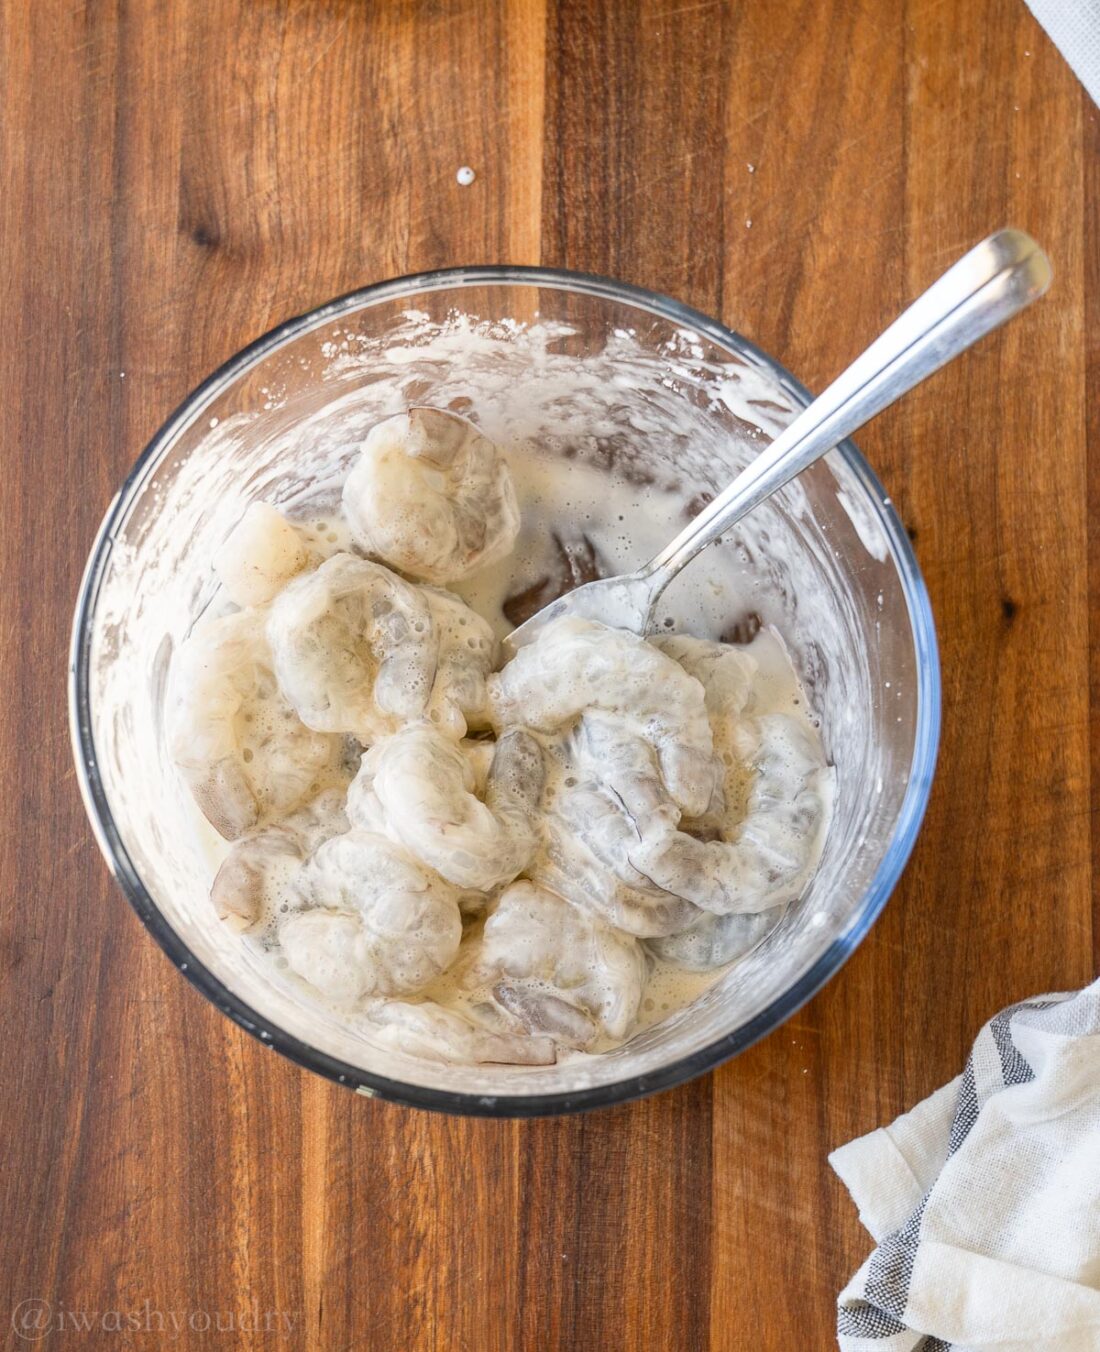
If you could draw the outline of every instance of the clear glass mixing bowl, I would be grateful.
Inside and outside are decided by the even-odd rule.
[[[771,934],[692,1007],[607,1055],[543,1068],[443,1066],[380,1049],[290,988],[273,985],[250,949],[221,925],[208,901],[209,872],[182,784],[165,751],[161,712],[170,654],[212,596],[211,552],[251,499],[279,500],[340,473],[367,425],[413,401],[473,410],[490,434],[545,457],[581,458],[640,488],[657,483],[683,494],[685,520],[807,401],[806,392],[778,364],[736,334],[668,298],[601,278],[550,270],[493,267],[422,274],[367,288],[282,325],[237,355],[186,400],[146,448],[109,509],[91,553],[75,613],[70,694],[74,752],[89,817],[108,863],[145,925],[187,978],[241,1026],[303,1065],[361,1091],[413,1105],[473,1114],[543,1114],[610,1104],[676,1084],[711,1068],[767,1033],[804,1003],[852,952],[885,903],[909,855],[928,798],[937,747],[940,695],[935,635],[928,598],[904,529],[875,477],[852,444],[846,443],[762,508],[723,544],[741,581],[729,618],[734,631],[751,615],[777,625],[794,657],[837,771],[836,807],[820,868],[806,894]],[[690,569],[674,585],[692,586]]]

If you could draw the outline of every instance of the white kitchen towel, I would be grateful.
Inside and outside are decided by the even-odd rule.
[[[834,1151],[828,1158],[859,1208],[860,1218],[879,1245],[838,1297],[838,1340],[843,1352],[1100,1352],[1100,984],[1099,980],[1081,992],[1028,999],[1001,1012],[981,1030],[962,1075],[896,1121]]]
[[[1026,0],[1036,19],[1046,31],[1095,102],[1100,103],[1100,0]]]

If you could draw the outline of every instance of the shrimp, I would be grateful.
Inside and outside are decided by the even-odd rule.
[[[485,924],[481,950],[473,975],[483,984],[491,984],[494,999],[532,1033],[545,1034],[568,1046],[584,1049],[602,1037],[618,1040],[625,1038],[637,1015],[646,976],[646,959],[638,940],[620,934],[595,915],[581,910],[551,891],[525,880],[506,887]]]
[[[755,913],[718,915],[701,911],[689,927],[674,935],[647,940],[645,946],[657,958],[687,970],[701,972],[724,966],[745,955],[759,944],[779,923],[785,908],[780,906]]]
[[[553,1065],[556,1060],[555,1042],[549,1037],[500,1033],[478,1025],[470,1019],[430,1001],[414,1002],[388,1000],[379,1003],[368,1015],[378,1028],[376,1039],[394,1050],[435,1061],[464,1064]]]
[[[551,808],[569,835],[584,843],[593,856],[618,879],[639,893],[669,894],[703,910],[721,914],[764,911],[793,900],[799,894],[815,859],[824,819],[828,770],[810,734],[789,715],[773,714],[752,720],[751,786],[746,813],[729,838],[701,839],[682,828],[681,811],[666,788],[654,749],[619,719],[589,713],[559,751],[569,772],[561,783]],[[690,915],[676,925],[642,934],[644,938],[674,933],[691,923]]]
[[[547,624],[535,641],[525,647],[488,682],[491,721],[497,730],[519,724],[547,734],[567,729],[587,710],[597,710],[627,719],[656,751],[666,785],[678,805],[692,816],[706,810],[718,776],[702,684],[674,661],[638,635],[590,621],[566,617]]]
[[[679,664],[688,674],[699,680],[704,689],[705,705],[712,722],[720,725],[741,714],[749,703],[757,662],[751,655],[733,646],[686,635],[654,635],[648,641]]]
[[[343,753],[341,738],[321,735],[303,724],[278,688],[261,612],[244,611],[201,622],[180,648],[173,663],[167,722],[168,748],[201,811],[222,836],[232,841],[259,824],[292,812],[339,771]]]
[[[348,829],[343,791],[330,788],[281,823],[249,832],[234,842],[214,878],[210,895],[218,917],[240,933],[258,931],[270,922],[281,902],[295,900],[303,862],[323,841]]]
[[[426,716],[442,732],[457,739],[463,738],[469,730],[482,730],[488,727],[486,680],[497,661],[497,642],[491,626],[459,597],[440,588],[424,587],[419,589],[427,601],[438,645],[435,674]]]
[[[267,917],[270,897],[288,889],[300,870],[302,859],[300,844],[293,832],[279,826],[270,826],[249,833],[236,840],[215,875],[210,894],[217,916],[233,930],[246,932],[258,929]]]
[[[434,408],[415,408],[377,424],[368,434],[359,457],[345,481],[342,502],[354,541],[365,551],[418,580],[439,584],[459,580],[509,554],[519,530],[520,516],[511,475],[497,447],[464,418]]]
[[[573,831],[551,816],[545,816],[541,824],[542,846],[525,871],[532,880],[566,898],[577,907],[600,915],[611,925],[629,935],[645,938],[672,934],[681,930],[699,914],[697,908],[687,901],[653,885],[634,887],[615,875]]]
[[[468,754],[426,722],[409,726],[370,749],[349,792],[348,809],[352,822],[383,831],[424,864],[458,887],[487,892],[515,878],[528,862],[537,844],[533,820],[542,786],[543,770],[540,747],[529,734],[517,729],[499,739],[487,777],[484,802],[475,796],[476,776]]]
[[[243,608],[267,604],[295,576],[309,565],[310,555],[297,531],[275,508],[266,503],[257,501],[251,504],[215,553],[213,564],[214,571],[233,602]]]
[[[528,870],[530,876],[584,909],[594,910],[618,929],[642,938],[666,935],[683,929],[698,913],[694,906],[653,882],[630,863],[629,853],[637,840],[637,830],[614,784],[618,777],[637,773],[637,761],[656,784],[657,798],[673,828],[680,813],[661,785],[652,748],[617,717],[588,712],[571,732],[548,746],[548,757],[553,770],[543,801],[542,848]]]
[[[354,829],[325,841],[304,865],[301,887],[307,906],[279,923],[279,941],[291,970],[337,1003],[349,1005],[367,996],[405,994],[420,990],[448,969],[458,952],[462,931],[457,891],[385,838],[368,831]]]
[[[826,819],[826,803],[831,773],[809,732],[791,716],[775,713],[753,720],[758,745],[750,761],[754,776],[745,815],[730,840],[699,840],[681,831],[669,832],[663,823],[655,832],[642,827],[638,846],[631,856],[633,863],[659,885],[718,915],[763,912],[797,899],[813,867]],[[627,793],[623,794],[628,813],[633,808]]]
[[[317,731],[350,733],[367,743],[425,715],[435,676],[437,648],[428,602],[420,591],[381,565],[338,552],[314,571],[291,582],[274,601],[266,627],[279,684],[304,723]]]
[[[740,806],[744,794],[745,764],[755,749],[755,739],[742,716],[750,702],[757,662],[751,655],[730,645],[685,635],[654,636],[649,641],[678,663],[704,686],[706,708],[713,734],[715,757],[719,771],[710,803],[703,813],[691,814],[690,834],[720,836],[726,828],[732,812]]]

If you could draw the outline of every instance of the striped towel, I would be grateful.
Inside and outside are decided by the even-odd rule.
[[[1081,991],[1023,1001],[1001,1012],[981,1030],[963,1074],[892,1124],[839,1148],[829,1156],[878,1246],[841,1293],[838,1303],[838,1339],[842,1352],[1100,1352],[1100,983]]]

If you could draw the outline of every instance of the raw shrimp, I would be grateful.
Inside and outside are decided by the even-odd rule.
[[[234,842],[216,874],[211,890],[211,899],[220,918],[237,931],[256,931],[269,923],[281,902],[295,898],[303,861],[325,840],[348,829],[343,790],[329,789],[288,817],[284,822],[250,832]]]
[[[654,749],[621,719],[589,713],[556,751],[566,771],[548,809],[563,825],[561,848],[568,850],[570,840],[582,841],[595,859],[637,894],[672,895],[704,910],[721,914],[763,911],[796,898],[811,868],[824,819],[827,770],[812,736],[790,716],[774,714],[746,721],[741,734],[752,738],[748,763],[751,782],[745,819],[717,839],[701,839],[680,827],[689,826],[666,787]],[[682,917],[680,923],[636,933],[651,937],[684,929],[694,917]]]
[[[371,430],[343,488],[343,506],[355,542],[367,552],[416,579],[438,584],[458,580],[510,553],[519,529],[520,517],[510,473],[497,447],[465,419],[439,409],[417,408],[379,423]]]
[[[299,841],[293,832],[281,826],[269,826],[249,833],[236,840],[218,870],[211,887],[210,895],[218,917],[234,930],[244,932],[260,928],[268,917],[269,899],[289,890],[301,867],[302,855]]]
[[[710,802],[717,777],[711,728],[707,718],[703,686],[672,659],[635,634],[583,619],[563,618],[547,625],[534,642],[522,648],[500,673],[489,678],[490,716],[495,729],[524,725],[549,734],[569,727],[584,711],[597,710],[627,718],[657,753],[666,785],[678,805],[691,816],[703,812]]]
[[[355,829],[325,841],[306,863],[300,884],[308,907],[288,916],[279,926],[280,945],[292,971],[339,1004],[350,1004],[366,996],[417,992],[447,969],[458,952],[462,930],[457,890],[426,869],[390,841],[372,832]]]
[[[624,933],[643,938],[666,935],[680,931],[699,915],[698,909],[690,903],[655,886],[633,887],[619,878],[563,822],[547,815],[541,823],[542,847],[525,870],[530,878],[565,897],[580,908],[593,911]]]
[[[296,575],[306,568],[310,561],[310,554],[297,531],[275,508],[258,500],[250,505],[214,555],[213,568],[230,598],[237,606],[248,607],[266,604]]]
[[[708,715],[720,723],[743,712],[749,700],[757,663],[751,655],[733,646],[688,635],[653,635],[647,640],[703,684]]]
[[[614,716],[589,713],[567,734],[548,745],[547,754],[553,771],[543,801],[542,848],[528,869],[529,875],[584,909],[595,911],[616,927],[641,938],[665,935],[684,929],[699,913],[693,905],[656,884],[631,864],[629,855],[639,836],[610,777],[630,774],[631,766],[624,754],[640,763],[646,775],[657,780],[659,799],[671,829],[675,827],[680,812],[661,786],[653,750],[625,721]]]
[[[401,843],[416,858],[459,887],[488,891],[515,878],[528,862],[537,844],[533,820],[542,786],[543,772],[541,749],[531,736],[517,728],[496,742],[483,802],[475,796],[476,777],[469,756],[454,742],[426,723],[411,725],[370,749],[349,792],[348,811],[353,822],[384,830],[387,836]]]
[[[685,635],[659,635],[650,638],[650,642],[676,661],[704,686],[706,708],[712,731],[718,773],[713,793],[705,812],[692,815],[685,827],[692,835],[718,837],[728,829],[732,814],[743,808],[747,763],[755,748],[755,737],[741,716],[751,701],[753,679],[758,663],[747,653],[730,645]]]
[[[679,829],[680,811],[666,790],[652,748],[614,720],[587,715],[579,731],[573,757],[592,776],[573,793],[562,793],[556,811],[616,875],[635,886],[639,878],[716,914],[760,912],[796,899],[809,873],[825,814],[825,787],[829,773],[811,735],[794,719],[784,714],[772,714],[750,721],[755,745],[749,762],[753,777],[746,814],[729,839],[701,840]]]
[[[491,985],[494,999],[532,1033],[549,1035],[559,1043],[584,1049],[600,1038],[624,1039],[637,1015],[646,976],[646,959],[638,941],[618,933],[601,919],[574,906],[556,894],[525,880],[506,887],[485,924],[482,945],[474,976],[482,983]]]
[[[426,716],[442,732],[454,738],[463,738],[469,730],[484,730],[488,725],[486,679],[496,664],[497,642],[491,626],[459,597],[440,588],[426,586],[419,589],[428,602],[438,646],[435,675]]]
[[[729,840],[701,841],[681,831],[642,832],[638,848],[632,857],[637,867],[662,886],[717,914],[762,912],[797,899],[811,871],[826,818],[827,788],[831,775],[811,734],[795,718],[777,712],[752,720],[757,743],[750,762],[754,775],[746,814]],[[624,793],[627,812],[636,810]]]
[[[744,914],[732,913],[723,916],[702,911],[688,928],[674,935],[647,940],[645,946],[658,958],[687,970],[701,972],[724,966],[745,955],[759,944],[775,927],[782,917],[785,907],[780,906],[760,912]]]
[[[324,736],[304,725],[278,688],[261,612],[244,611],[201,622],[180,648],[173,663],[167,725],[170,751],[203,814],[226,839],[232,840],[261,823],[293,811],[339,771],[343,752],[341,738]]]
[[[350,733],[367,743],[425,715],[435,675],[437,648],[428,601],[421,591],[380,565],[338,552],[313,572],[291,582],[272,604],[267,630],[280,686],[304,723],[318,731]]]
[[[527,1036],[493,1031],[433,1002],[383,1001],[370,1012],[370,1018],[378,1027],[377,1040],[398,1051],[436,1061],[465,1064],[553,1065],[557,1059],[554,1040],[543,1036]]]

